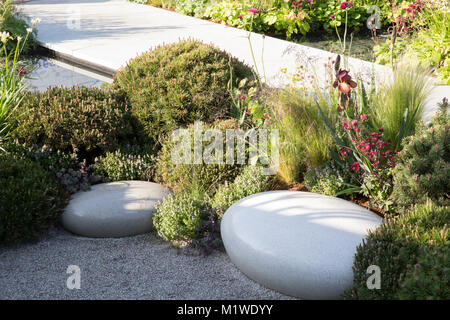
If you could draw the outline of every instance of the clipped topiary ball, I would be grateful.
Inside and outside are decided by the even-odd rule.
[[[393,171],[394,185],[392,198],[396,204],[402,209],[406,209],[415,204],[424,203],[427,197],[439,203],[448,205],[450,202],[450,115],[445,112],[441,112],[434,117],[430,126],[421,125],[417,130],[415,134],[405,139],[403,150],[399,154],[396,166]]]
[[[116,74],[114,86],[124,91],[130,100],[133,114],[141,127],[143,137],[151,142],[159,142],[164,134],[174,129],[188,125],[196,121],[204,121],[208,123],[227,116],[231,110],[232,100],[227,87],[232,71],[234,80],[252,77],[252,72],[250,68],[228,54],[210,45],[204,44],[198,41],[186,40],[174,44],[159,46],[145,53],[130,61],[128,65]]]
[[[237,164],[226,164],[226,149],[224,144],[223,151],[223,164],[207,164],[203,162],[200,164],[193,163],[194,151],[194,138],[195,126],[191,125],[186,129],[189,134],[191,145],[190,151],[191,153],[191,163],[176,163],[172,158],[172,154],[178,143],[178,140],[173,141],[170,137],[163,145],[161,150],[158,155],[158,159],[156,165],[156,181],[164,184],[173,189],[177,192],[189,188],[194,182],[200,189],[207,190],[209,194],[213,194],[217,187],[227,181],[233,181],[236,176],[241,172],[243,165]],[[202,136],[208,129],[219,129],[223,134],[224,140],[226,136],[226,129],[238,129],[238,124],[235,119],[218,121],[210,125],[203,123],[199,123],[202,128],[201,132]],[[202,152],[211,143],[213,139],[209,140],[204,140],[202,146]],[[182,157],[185,156],[182,149],[178,154]],[[220,142],[225,144],[225,140]]]
[[[60,213],[65,206],[68,198],[67,194],[62,188],[53,174],[46,171],[38,164],[28,159],[22,159],[16,156],[4,153],[0,155],[0,242],[11,243],[16,243],[21,241],[34,239],[38,234],[53,224],[58,218]]]
[[[72,87],[68,88],[56,87],[43,92],[29,93],[15,113],[15,129],[13,137],[30,146],[34,144],[41,145],[46,145],[54,150],[77,153],[80,159],[87,158],[89,161],[104,151],[114,150],[120,141],[130,136],[133,132],[130,122],[130,116],[125,98],[113,91],[87,87]]]

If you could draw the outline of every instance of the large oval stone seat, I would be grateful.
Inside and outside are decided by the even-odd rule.
[[[285,294],[305,299],[339,299],[344,290],[352,284],[353,277],[352,266],[357,247],[365,237],[369,229],[374,229],[382,223],[382,219],[375,214],[357,205],[342,199],[307,192],[291,191],[273,191],[256,194],[242,199],[230,207],[225,213],[221,222],[221,233],[225,248],[232,262],[246,275],[265,286]]]
[[[135,235],[148,232],[152,229],[152,219],[156,204],[171,192],[166,188],[156,183],[141,181],[120,181],[118,182],[105,183],[92,186],[90,191],[80,191],[73,196],[69,204],[62,215],[62,225],[68,230],[76,234],[88,237],[121,237]]]

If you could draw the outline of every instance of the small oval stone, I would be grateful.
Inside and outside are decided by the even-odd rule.
[[[171,192],[168,189],[156,183],[141,181],[120,181],[118,182],[105,183],[92,186],[90,191],[81,191],[72,196],[72,199],[62,215],[61,221],[64,228],[76,234],[87,237],[122,237],[135,235],[145,233],[150,231],[152,227],[152,219],[156,204]]]

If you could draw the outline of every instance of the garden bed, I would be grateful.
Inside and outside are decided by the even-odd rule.
[[[23,82],[27,74],[20,65],[21,41],[29,40],[3,31],[1,35],[6,62],[2,65],[3,97],[0,112],[0,243],[17,244],[37,239],[58,221],[72,195],[101,182],[136,180],[158,182],[174,191],[159,203],[152,219],[156,236],[176,247],[191,245],[213,255],[221,247],[220,224],[230,207],[243,199],[259,193],[278,189],[305,190],[333,197],[340,197],[368,208],[385,218],[385,224],[367,235],[366,241],[354,249],[353,284],[344,294],[350,299],[448,299],[448,244],[450,157],[448,99],[442,99],[434,108],[438,111],[428,125],[420,121],[433,85],[425,66],[405,57],[397,60],[393,69],[377,67],[378,82],[372,79],[374,64],[295,45],[294,47],[316,52],[317,56],[305,55],[308,62],[280,72],[289,85],[273,87],[263,80],[264,69],[252,68],[224,50],[197,40],[184,40],[155,47],[131,60],[117,72],[111,84],[101,86],[57,87],[40,92],[27,92]],[[368,291],[366,287],[367,267],[377,264],[383,268],[383,290]],[[228,131],[238,135],[231,155],[223,150]],[[140,248],[152,245],[153,236],[127,239]],[[22,30],[33,40],[35,20],[30,27],[24,22]],[[254,43],[248,39],[254,62]],[[69,245],[79,246],[80,242],[71,238]],[[245,19],[256,19],[254,9]],[[316,65],[322,74],[316,75],[311,71]],[[341,199],[331,198],[335,201],[355,207]],[[281,40],[270,38],[271,44],[280,44]],[[17,45],[7,47],[14,40]]]

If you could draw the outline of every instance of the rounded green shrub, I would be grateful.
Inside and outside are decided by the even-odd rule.
[[[133,132],[130,120],[130,116],[125,98],[113,91],[87,87],[73,87],[69,88],[55,87],[41,93],[38,92],[27,94],[20,107],[15,111],[15,129],[13,137],[30,146],[34,144],[47,146],[53,149],[77,154],[80,159],[86,158],[90,161],[104,151],[114,150],[120,141],[130,136]]]
[[[197,41],[184,40],[174,44],[159,46],[145,53],[130,61],[128,65],[116,74],[114,86],[124,91],[130,100],[133,114],[138,121],[143,137],[151,142],[160,142],[164,134],[170,132],[174,129],[188,125],[198,120],[209,122],[225,117],[230,112],[232,101],[227,85],[230,79],[232,70],[234,80],[252,77],[251,69],[225,52]]]
[[[184,242],[188,242],[199,237],[205,220],[207,220],[209,207],[207,203],[202,196],[194,192],[187,192],[176,195],[172,194],[165,198],[157,208],[153,218],[153,224],[159,236],[165,240],[177,244]]]
[[[0,197],[0,242],[11,243],[16,243],[25,240],[30,240],[34,238],[41,232],[53,224],[58,218],[67,201],[67,195],[53,175],[45,170],[38,164],[28,159],[23,159],[7,153],[2,153],[0,156],[0,184],[1,188]]]
[[[175,148],[181,140],[176,140],[169,139],[164,143],[160,152],[159,151],[156,167],[156,181],[164,184],[176,191],[183,190],[190,187],[194,180],[198,187],[208,190],[211,195],[218,186],[227,181],[232,181],[242,171],[242,165],[236,164],[226,164],[226,150],[224,146],[223,151],[223,163],[219,164],[206,163],[196,164],[193,163],[195,125],[190,125],[186,130],[187,135],[190,139],[191,146],[190,150],[191,154],[191,163],[176,163],[172,158],[172,153],[177,151]],[[225,129],[237,129],[238,125],[236,120],[231,119],[227,120],[217,121],[211,125],[199,122],[197,124],[203,128],[196,131],[203,135],[207,129],[217,129],[223,132],[223,138],[225,139]],[[209,140],[205,139],[203,142],[203,149],[211,143],[214,139]],[[183,150],[179,150],[176,154],[182,158],[184,154]],[[219,142],[224,144],[224,140]]]
[[[103,156],[97,159],[96,158],[95,171],[99,176],[107,177],[106,178],[111,181],[130,180],[140,180],[149,181],[153,179],[154,173],[155,157],[149,152],[145,150],[145,147],[129,146],[125,146],[113,152],[108,152]]]
[[[274,185],[275,180],[275,176],[271,175],[265,175],[261,169],[263,168],[258,165],[250,165],[245,167],[241,174],[237,176],[233,183],[226,183],[219,188],[211,201],[212,207],[216,209],[219,217],[223,216],[223,213],[234,203],[241,199],[256,193],[267,191]]]
[[[397,164],[393,171],[394,187],[392,195],[393,202],[400,208],[405,209],[412,205],[424,202],[428,197],[439,203],[449,205],[450,175],[450,115],[445,112],[440,112],[434,117],[430,126],[421,125],[417,130],[415,134],[405,139],[403,150],[399,153],[398,157]]]
[[[352,299],[449,299],[449,262],[450,246],[448,224],[450,220],[450,208],[446,206],[439,206],[430,202],[425,204],[417,205],[409,212],[401,216],[388,218],[386,223],[373,232],[370,232],[364,243],[357,248],[353,269],[354,276],[353,285],[345,293],[345,298]],[[381,273],[381,289],[368,289],[366,282],[369,276],[366,271],[370,265],[376,265],[380,267]]]

